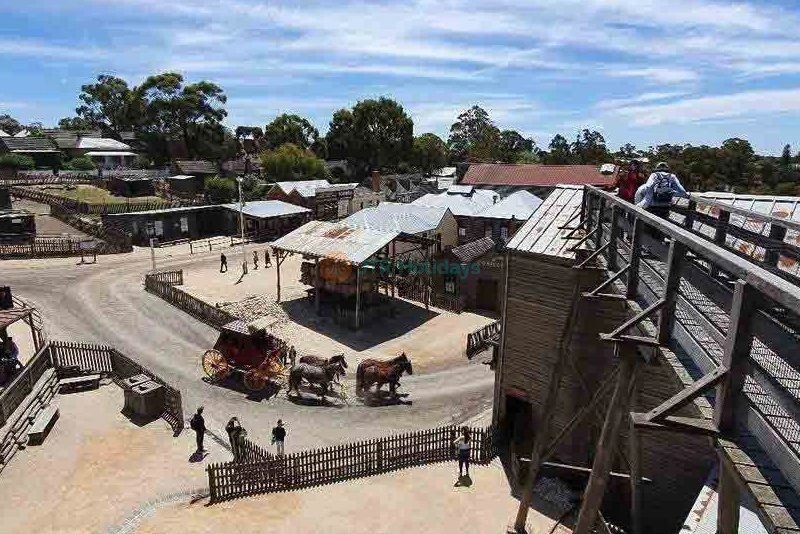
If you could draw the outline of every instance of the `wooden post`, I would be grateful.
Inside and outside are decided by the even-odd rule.
[[[642,525],[642,506],[641,483],[642,474],[641,465],[641,437],[634,424],[633,419],[629,417],[628,420],[629,424],[628,429],[629,433],[628,454],[628,459],[630,467],[630,491],[631,495],[630,510],[631,517],[630,526],[631,534],[643,534]],[[639,407],[639,395],[640,389],[637,383],[634,387],[633,396],[631,400],[631,406]]]
[[[594,237],[595,241],[595,245],[594,250],[599,250],[602,245],[603,225],[603,217],[605,206],[605,198],[601,197],[599,201],[597,217],[597,231]]]
[[[619,220],[621,208],[620,208],[615,205],[611,208],[611,224],[609,240],[609,246],[607,250],[608,258],[608,268],[612,273],[617,271],[618,267],[617,248],[617,238],[618,240],[620,230],[619,225]]]
[[[592,216],[594,201],[594,197],[592,193],[588,191],[588,196],[585,202],[586,207],[586,211],[584,214],[584,219],[585,223],[584,228],[587,233],[591,231],[592,227]],[[587,191],[588,190],[584,189],[584,195],[587,195]]]
[[[632,347],[618,343],[615,350],[620,357],[620,367],[618,379],[608,410],[599,441],[591,472],[574,531],[575,534],[589,534],[595,525],[602,502],[617,446],[622,422],[629,409],[629,404],[635,384],[637,358],[636,349]]]
[[[276,302],[280,303],[281,299],[281,280],[280,276],[281,268],[280,270],[281,264],[281,259],[282,251],[278,249],[274,249],[274,253],[276,257],[276,266],[277,288],[277,297]]]
[[[730,216],[730,212],[726,211],[720,211],[713,241],[717,246],[724,247],[726,240],[727,232]],[[711,278],[716,278],[720,270],[716,266],[712,265],[710,269]]]
[[[765,252],[764,261],[765,265],[772,267],[778,267],[780,256],[780,250],[769,250]],[[769,237],[777,241],[784,241],[786,234],[786,228],[772,223],[770,227]]]
[[[39,339],[34,324],[33,316],[29,315],[26,320],[30,328],[33,340],[35,352],[37,354],[40,348],[39,343]]]
[[[320,289],[322,284],[321,281],[321,276],[320,261],[318,257],[315,260],[315,275],[314,279],[315,297],[315,312],[318,317],[320,313],[321,293]]]
[[[696,208],[696,202],[693,200],[689,200],[687,208],[687,214],[684,221],[683,226],[689,230],[693,230],[693,226],[695,218]]]
[[[670,244],[668,256],[666,277],[663,296],[665,303],[661,309],[658,327],[658,342],[663,345],[667,345],[675,320],[675,309],[676,307],[683,263],[685,258],[686,246],[673,239]]]
[[[717,524],[717,534],[737,534],[739,531],[739,522],[741,498],[739,485],[736,479],[737,475],[722,457],[723,452],[718,451],[719,461],[718,503]]]
[[[355,328],[359,329],[361,325],[360,323],[361,303],[361,270],[359,266],[356,267],[357,281],[356,288],[357,292],[356,297],[356,309]]]
[[[395,266],[395,258],[396,246],[393,240],[391,243],[391,250],[392,250],[390,258],[391,264],[391,294],[392,298],[395,298],[396,277]]]
[[[643,224],[638,217],[633,220],[633,227],[631,233],[631,250],[630,254],[626,295],[628,299],[633,300],[637,294],[639,278],[639,265],[640,261]]]

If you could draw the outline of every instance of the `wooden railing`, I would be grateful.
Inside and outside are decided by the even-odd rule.
[[[467,334],[467,339],[466,354],[468,358],[472,358],[477,353],[485,349],[487,345],[487,341],[494,339],[499,339],[501,325],[499,321],[496,321],[477,330]]]
[[[146,276],[149,276],[160,282],[163,282],[172,285],[183,285],[183,270],[174,270],[172,271],[161,271],[150,273]]]
[[[433,306],[451,312],[459,314],[463,311],[464,306],[462,301],[457,297],[445,294],[435,293],[429,286],[418,286],[401,284],[397,286],[399,297],[415,301],[427,306]]]
[[[410,467],[454,460],[457,456],[453,442],[458,434],[458,426],[447,426],[434,429],[345,444],[327,448],[298,452],[281,457],[212,464],[207,469],[211,502],[218,502],[245,496],[329,484],[356,478],[366,477]],[[489,463],[497,453],[495,431],[490,427],[471,429],[471,461],[475,463]]]
[[[145,276],[145,290],[156,295],[200,320],[213,327],[219,329],[226,324],[237,319],[236,317],[197,298],[183,291],[167,282],[160,280],[155,276],[149,274]],[[183,282],[182,271],[180,281]]]
[[[80,255],[82,252],[91,254],[94,249],[94,242],[74,237],[46,237],[34,236],[30,243],[10,244],[4,243],[0,245],[0,258],[24,258],[47,257],[64,257]]]
[[[86,373],[97,373],[112,374],[114,370],[111,355],[112,348],[110,346],[60,341],[53,341],[50,345],[51,356],[54,366],[59,370],[67,368],[78,368],[79,372]]]
[[[11,192],[18,197],[52,205],[57,204],[78,214],[85,215],[100,215],[146,211],[174,207],[182,205],[181,203],[163,201],[106,203],[90,203],[71,199],[38,190],[15,186],[11,188]]]
[[[48,347],[43,347],[28,363],[5,390],[0,395],[0,427],[3,426],[25,397],[32,391],[34,386],[48,368],[53,367]]]

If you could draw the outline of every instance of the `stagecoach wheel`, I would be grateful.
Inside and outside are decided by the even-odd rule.
[[[278,364],[271,369],[271,379],[280,389],[284,388],[288,385],[289,375],[290,372],[288,367]]]
[[[243,379],[245,387],[252,391],[258,391],[263,390],[266,386],[267,381],[265,377],[259,372],[255,369],[251,369],[250,371],[246,372]]]
[[[202,363],[204,371],[211,379],[221,381],[228,377],[231,373],[233,369],[227,362],[223,354],[217,350],[213,349],[209,349],[203,354]]]

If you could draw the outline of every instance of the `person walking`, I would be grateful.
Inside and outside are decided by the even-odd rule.
[[[470,432],[467,426],[463,426],[461,429],[461,435],[453,441],[453,445],[457,446],[458,450],[459,472],[459,478],[463,477],[463,472],[465,467],[467,477],[469,477],[469,466],[471,447],[471,439]]]
[[[276,446],[277,456],[284,456],[284,443],[286,435],[286,431],[284,427],[281,419],[279,419],[276,426],[272,430],[272,441]]]
[[[636,205],[664,219],[669,219],[669,214],[673,198],[677,196],[685,198],[689,198],[688,194],[675,174],[671,173],[667,162],[658,162],[654,172],[649,176],[647,181],[636,193],[637,198],[641,193],[641,200],[637,199]]]
[[[246,432],[237,417],[232,417],[226,426],[226,431],[228,435],[232,453],[235,461],[240,461],[240,439],[246,436]]]
[[[258,254],[257,250],[253,250],[253,256],[254,270],[257,270],[258,268]]]
[[[615,185],[618,187],[618,196],[623,199],[634,204],[635,195],[637,190],[644,182],[643,175],[642,162],[639,158],[635,158],[630,161],[628,169],[625,173],[620,174]]]
[[[205,407],[200,406],[190,421],[190,428],[195,431],[196,435],[197,452],[204,452],[205,450],[203,446],[204,435],[206,430],[204,419],[202,414]]]
[[[271,267],[271,260],[270,256],[269,251],[268,249],[265,249],[264,254],[264,258],[265,268],[267,268]]]
[[[224,253],[220,253],[220,273],[227,272],[228,268],[227,263],[227,259]]]
[[[295,367],[296,357],[296,350],[294,346],[292,345],[289,350],[288,352],[289,362],[291,367]]]

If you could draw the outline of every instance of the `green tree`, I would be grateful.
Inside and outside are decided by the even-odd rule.
[[[500,134],[499,152],[501,161],[508,163],[518,163],[519,155],[524,152],[534,152],[535,144],[532,139],[524,138],[517,130],[502,130]]]
[[[534,164],[541,163],[540,151],[526,150],[527,151],[517,152],[516,159],[515,163],[524,164]]]
[[[143,129],[156,139],[164,143],[177,138],[183,142],[190,158],[214,158],[206,152],[208,144],[203,142],[211,135],[222,135],[222,120],[228,115],[223,106],[227,101],[227,97],[219,86],[211,82],[203,81],[185,85],[183,77],[179,73],[168,72],[149,77],[135,91],[145,103],[146,119]]]
[[[759,173],[764,184],[772,188],[778,183],[779,174],[773,161],[769,158],[764,158],[759,165]]]
[[[264,133],[264,139],[266,148],[273,149],[288,143],[293,144],[305,150],[309,150],[317,144],[319,140],[319,132],[307,119],[293,114],[282,114],[277,117],[271,122],[265,126]]]
[[[324,161],[310,151],[292,144],[285,144],[273,150],[265,149],[260,156],[264,172],[273,181],[288,181],[312,179],[325,179],[330,178],[330,173]]]
[[[754,179],[755,175],[754,169],[755,153],[750,143],[746,140],[738,138],[732,138],[724,141],[721,147],[720,152],[721,164],[723,165],[722,172],[726,184],[746,189],[755,185]]]
[[[448,147],[454,161],[493,161],[499,158],[501,153],[500,146],[501,135],[499,130],[494,124],[485,110],[479,106],[475,105],[460,114],[455,122],[451,126]]]
[[[58,127],[62,129],[69,130],[85,130],[93,128],[93,124],[88,120],[82,117],[75,116],[77,117],[69,117],[61,118],[58,123]]]
[[[352,109],[353,123],[353,136],[351,140],[350,159],[356,168],[364,172],[383,169],[392,169],[402,162],[410,161],[413,144],[413,121],[406,113],[402,106],[392,99],[382,97],[376,100],[371,99],[360,101]]]
[[[593,130],[584,129],[576,135],[576,141],[571,145],[572,157],[575,163],[582,164],[600,164],[606,162],[609,158],[605,140],[601,133]]]
[[[65,163],[62,167],[62,169],[68,170],[87,171],[96,169],[94,162],[88,157],[78,157],[70,160]]]
[[[546,162],[549,164],[566,164],[570,162],[572,155],[570,145],[565,137],[559,134],[558,134],[553,137],[548,146],[549,150]]]
[[[9,135],[14,135],[23,129],[23,126],[14,118],[7,114],[2,114],[4,115],[0,115],[0,129]]]
[[[347,109],[340,109],[334,113],[329,124],[329,130],[325,137],[328,153],[328,157],[335,160],[350,160],[350,153],[353,148],[354,142],[354,122],[352,111]]]
[[[783,149],[782,154],[780,160],[780,165],[782,168],[789,169],[792,163],[791,146],[788,144],[786,144]]]
[[[75,109],[78,118],[82,120],[81,125],[92,127],[104,127],[119,135],[123,131],[134,129],[142,117],[143,105],[140,93],[130,88],[125,80],[111,75],[102,74],[97,77],[97,83],[82,85],[79,100],[84,103]]]
[[[234,180],[218,176],[206,178],[204,183],[205,187],[205,194],[207,199],[210,203],[217,204],[228,203],[239,197],[237,185]]]
[[[0,156],[0,168],[5,168],[17,170],[30,170],[34,169],[35,165],[34,159],[27,155],[10,153]]]
[[[447,164],[448,158],[448,154],[447,147],[443,140],[433,133],[426,133],[414,138],[413,149],[412,164],[422,170],[425,174],[429,174],[434,170],[442,168]]]

